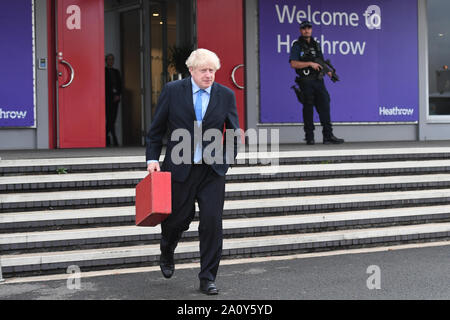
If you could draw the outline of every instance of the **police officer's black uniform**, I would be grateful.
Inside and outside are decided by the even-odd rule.
[[[307,144],[314,144],[314,132],[313,109],[315,105],[323,130],[323,142],[326,144],[339,144],[345,141],[337,138],[333,135],[330,113],[330,96],[325,86],[323,78],[319,79],[319,72],[310,67],[302,69],[295,69],[298,76],[296,80],[303,94],[304,101],[303,106],[303,113],[305,137]],[[312,38],[308,42],[301,36],[292,46],[289,62],[293,61],[312,62],[315,58],[319,58],[323,59],[323,55],[319,43]],[[303,21],[299,28],[309,27],[313,26],[307,21]]]

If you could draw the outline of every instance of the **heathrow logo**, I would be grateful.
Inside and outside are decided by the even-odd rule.
[[[379,107],[379,115],[382,116],[412,116],[414,113],[414,109],[412,108],[400,108],[396,106],[391,108],[383,107]]]
[[[370,5],[367,9],[363,15],[365,18],[365,23],[368,29],[371,30],[375,30],[373,29],[380,30],[381,28],[381,21],[382,23],[381,14],[381,9],[379,6],[375,5]]]
[[[11,120],[18,119],[25,119],[27,115],[27,111],[6,111],[0,108],[0,119],[13,119]]]

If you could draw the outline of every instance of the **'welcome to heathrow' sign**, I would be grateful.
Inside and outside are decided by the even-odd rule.
[[[0,52],[0,60],[2,63],[2,68],[0,74],[0,127],[31,127],[35,126],[34,72],[32,5],[32,0],[15,0],[13,1],[0,1],[0,42],[2,45]]]
[[[336,83],[326,80],[326,84],[331,97],[331,113],[333,122],[417,122],[419,116],[418,79],[418,41],[417,0],[317,0],[313,1],[301,0],[259,0],[260,77],[260,115],[262,123],[303,123],[301,107],[291,87],[295,84],[296,73],[289,65],[289,56],[292,43],[299,38],[299,23],[306,20],[313,24],[313,37],[319,41],[326,59],[330,59],[342,81]],[[319,120],[316,115],[315,122]]]

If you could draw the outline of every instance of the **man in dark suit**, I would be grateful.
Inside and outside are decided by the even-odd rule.
[[[164,277],[169,278],[174,274],[174,252],[183,232],[187,230],[195,215],[195,201],[198,201],[200,222],[199,228],[201,267],[199,275],[201,292],[210,295],[217,294],[218,290],[215,283],[222,252],[222,219],[225,191],[225,175],[229,167],[230,158],[234,160],[237,154],[237,139],[233,138],[231,149],[229,139],[225,139],[229,146],[211,153],[215,161],[206,158],[206,149],[212,144],[222,143],[223,129],[239,130],[239,123],[234,92],[215,82],[215,73],[220,67],[220,61],[216,54],[206,49],[198,49],[192,53],[186,63],[191,73],[191,77],[166,84],[160,96],[156,112],[150,129],[147,136],[147,145],[146,156],[149,172],[160,171],[158,160],[161,153],[163,136],[168,133],[168,143],[162,170],[172,172],[172,214],[161,225],[162,230],[160,267]],[[193,138],[200,128],[204,132],[211,130],[219,132],[221,136],[210,142]],[[189,137],[188,150],[179,151],[177,146],[180,142],[177,137],[180,130]],[[223,152],[224,149],[229,150],[233,153],[230,157],[230,153]]]
[[[116,133],[115,128],[115,123],[117,116],[119,104],[121,99],[122,89],[122,85],[120,71],[114,68],[115,59],[114,55],[110,54],[106,56],[105,81],[105,86],[106,118],[106,143],[109,147],[110,144],[109,133],[111,133],[113,140],[114,146],[118,146],[118,142]]]

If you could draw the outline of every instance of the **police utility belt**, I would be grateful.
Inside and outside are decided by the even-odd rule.
[[[296,70],[296,71],[299,76],[295,80],[297,83],[303,80],[317,80],[319,77],[319,72],[318,72],[311,68],[302,68],[304,69],[300,69]]]

